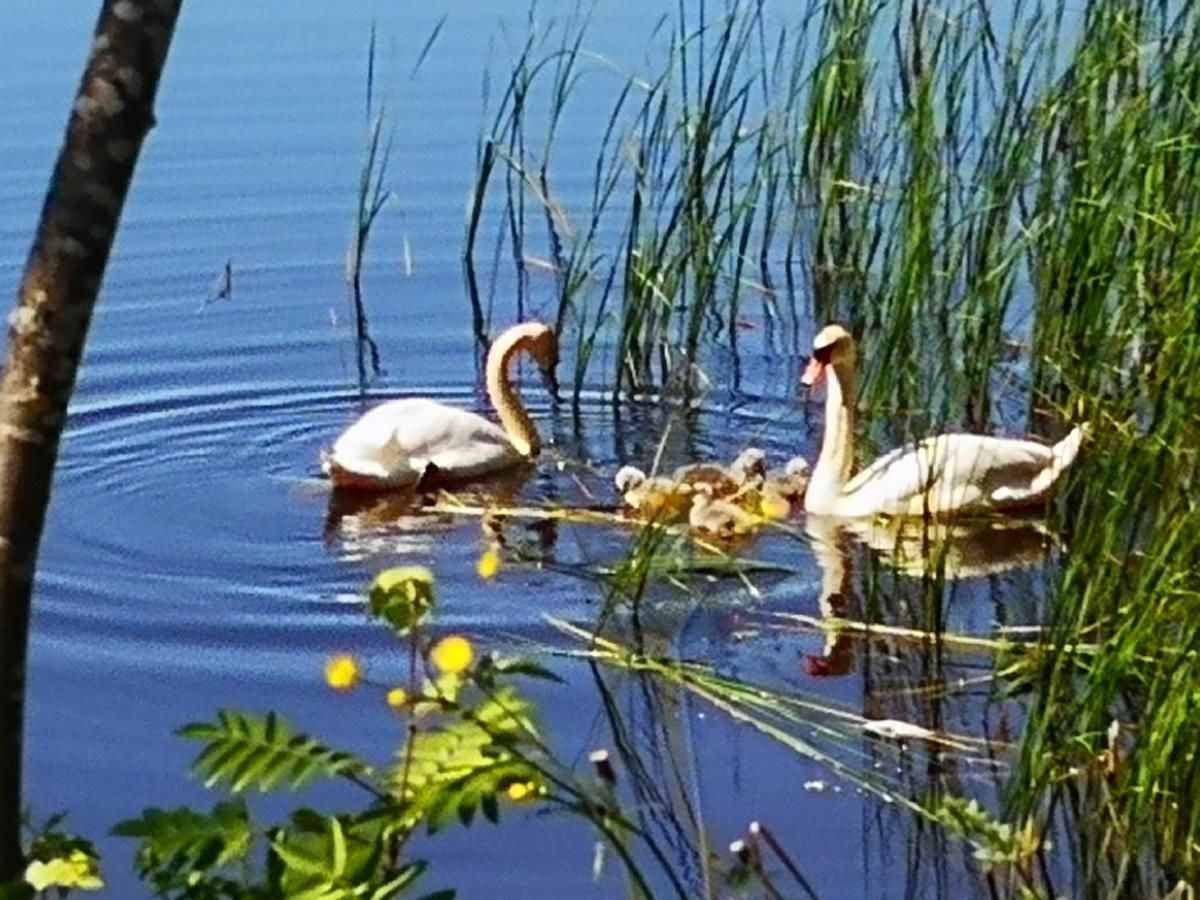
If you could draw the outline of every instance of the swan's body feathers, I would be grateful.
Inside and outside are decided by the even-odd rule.
[[[919,515],[972,510],[982,511],[1036,503],[1043,498],[1078,451],[1078,429],[1062,442],[1069,453],[1033,441],[967,434],[943,434],[887,453],[846,483],[837,504],[836,513],[849,516],[879,514],[890,515]]]
[[[475,478],[510,466],[521,458],[502,428],[477,414],[425,398],[413,398],[389,401],[372,408],[346,430],[334,444],[330,458],[333,464],[349,473],[399,486],[416,483],[433,467],[441,477],[456,479]]]

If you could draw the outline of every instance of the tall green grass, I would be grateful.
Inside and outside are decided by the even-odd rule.
[[[1173,107],[1159,129],[1190,114],[1186,92],[1191,5],[1093,0],[1083,6],[1045,0],[1019,0],[1002,8],[971,2],[812,0],[784,19],[760,2],[680,9],[656,29],[645,71],[630,71],[586,48],[587,16],[534,23],[511,63],[481,138],[466,231],[466,264],[474,285],[485,224],[496,227],[493,258],[512,257],[516,272],[518,314],[524,311],[530,266],[555,274],[556,322],[576,343],[576,386],[608,364],[615,395],[660,388],[706,362],[704,350],[715,341],[737,346],[740,320],[769,324],[787,319],[800,331],[826,318],[847,318],[869,339],[867,398],[918,417],[914,427],[936,420],[992,422],[997,363],[1009,353],[1009,339],[1036,339],[1035,374],[1041,376],[1047,336],[1071,346],[1063,329],[1042,326],[1069,286],[1068,239],[1092,234],[1090,220],[1112,213],[1102,205],[1061,215],[1064,190],[1081,197],[1109,175],[1096,166],[1081,172],[1071,160],[1096,164],[1119,140],[1096,131],[1137,93],[1146,108]],[[580,155],[559,149],[580,93],[589,97],[586,134],[596,140],[589,190],[563,196],[556,185],[578,171]],[[1081,276],[1092,285],[1109,285],[1126,265],[1120,254],[1095,253],[1098,271]],[[483,304],[476,302],[476,326],[486,332]]]
[[[752,3],[681,6],[655,30],[650,64],[631,72],[586,49],[587,17],[544,25],[520,49],[481,146],[468,227],[468,273],[487,222],[497,226],[494,247],[508,249],[522,280],[536,259],[555,274],[555,319],[575,349],[575,390],[601,379],[620,399],[689,386],[715,346],[744,349],[743,320],[757,326],[758,349],[778,350],[771,335],[787,331],[796,347],[825,319],[846,319],[863,341],[862,400],[874,442],[889,443],[947,425],[972,429],[1023,428],[1054,436],[1072,419],[1090,419],[1093,433],[1061,508],[1069,551],[1053,593],[1047,652],[1026,658],[1012,687],[1029,700],[1017,771],[1004,788],[1013,815],[1073,824],[1081,895],[1157,895],[1176,878],[1200,878],[1200,493],[1197,454],[1200,443],[1200,216],[1200,13],[1194,0],[1019,0],[997,5],[964,0],[809,0],[787,11]],[[591,166],[590,193],[569,196],[556,188],[579,158],[558,151],[583,84],[611,89]],[[1069,649],[1082,640],[1103,650],[1082,655]]]
[[[357,381],[360,393],[365,393],[371,380],[383,374],[381,353],[378,344],[371,334],[363,284],[364,269],[368,247],[379,217],[395,198],[387,185],[396,129],[389,120],[386,100],[378,98],[377,79],[378,60],[376,24],[372,23],[369,36],[365,77],[365,117],[367,129],[355,193],[354,217],[345,262],[345,279],[354,326]],[[416,75],[437,39],[445,22],[444,16],[437,20],[419,52],[410,73],[410,78]]]
[[[373,23],[370,33],[365,80],[365,107],[368,129],[355,196],[355,213],[350,242],[346,253],[345,276],[355,329],[356,369],[360,391],[365,391],[370,378],[379,376],[382,372],[380,350],[370,331],[362,281],[365,258],[370,238],[379,215],[392,198],[391,192],[385,187],[395,131],[389,128],[385,139],[386,108],[382,103],[376,104],[375,92],[376,56],[376,31]]]

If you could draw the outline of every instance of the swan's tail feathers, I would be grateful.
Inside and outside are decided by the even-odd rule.
[[[1008,505],[1016,505],[1040,501],[1053,487],[1074,461],[1077,456],[1084,438],[1089,430],[1088,424],[1084,423],[1076,427],[1061,440],[1050,448],[1050,460],[1031,480],[1026,488],[1001,487],[992,493],[993,502]]]
[[[1077,426],[1061,440],[1051,447],[1051,462],[1033,480],[1030,485],[1030,496],[1039,496],[1049,491],[1071,465],[1077,456],[1088,427],[1086,423]]]
[[[1078,425],[1060,441],[1052,447],[1053,467],[1062,472],[1073,463],[1079,451],[1083,440],[1090,430],[1090,424],[1085,422]]]

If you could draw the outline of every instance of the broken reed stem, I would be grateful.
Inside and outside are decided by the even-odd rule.
[[[752,872],[762,885],[768,896],[776,900],[785,900],[784,896],[775,886],[765,871],[761,856],[755,843],[741,839],[731,842],[729,850],[746,870]]]
[[[832,617],[816,617],[804,614],[764,611],[762,615],[826,633],[837,633],[848,632],[858,635],[876,637],[890,637],[922,643],[935,643],[977,650],[989,653],[999,653],[1023,650],[1028,651],[1052,650],[1059,652],[1086,654],[1097,654],[1103,649],[1097,644],[1075,643],[1052,647],[1033,641],[1015,641],[999,638],[990,638],[951,632],[932,632],[918,629]],[[1047,635],[1046,631],[1038,630],[1037,635]],[[783,628],[778,625],[772,627]]]
[[[757,846],[761,842],[768,846],[809,897],[813,900],[817,900],[817,895],[811,885],[783,847],[770,830],[757,820],[750,823],[749,830],[751,842]]]

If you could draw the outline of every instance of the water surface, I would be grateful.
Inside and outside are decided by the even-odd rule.
[[[148,806],[207,805],[217,799],[184,776],[195,747],[172,736],[173,728],[226,707],[281,710],[301,727],[383,761],[403,736],[376,691],[333,696],[320,680],[324,658],[344,649],[363,655],[377,680],[400,679],[405,661],[390,636],[362,613],[361,589],[378,570],[403,561],[432,566],[442,601],[437,623],[497,650],[557,641],[543,614],[589,623],[602,603],[599,586],[546,567],[509,565],[489,584],[476,578],[473,562],[486,544],[478,519],[443,517],[397,520],[383,510],[334,508],[316,467],[317,454],[360,409],[342,273],[363,137],[365,47],[373,19],[380,35],[381,85],[398,130],[392,178],[397,208],[384,217],[370,255],[366,294],[387,374],[371,386],[374,397],[425,395],[484,410],[459,259],[486,64],[525,29],[525,4],[330,4],[312,1],[245,4],[205,0],[184,11],[159,99],[158,126],[146,143],[96,316],[64,444],[43,548],[31,648],[27,797],[39,815],[68,808],[72,828],[100,839],[111,896],[138,897],[127,844],[105,836],[111,824]],[[953,846],[915,833],[908,817],[688,697],[608,673],[607,683],[647,755],[679,790],[672,802],[640,811],[668,834],[688,808],[718,852],[757,818],[772,825],[821,896],[959,896],[973,869]],[[878,717],[909,715],[976,730],[988,713],[980,697],[922,703],[900,689],[979,674],[980,661],[948,655],[933,666],[897,641],[827,643],[818,633],[772,630],[761,611],[830,612],[829,569],[799,531],[763,538],[752,551],[791,570],[757,580],[757,598],[731,579],[700,584],[705,602],[665,587],[654,591],[646,626],[665,651],[710,661],[733,676],[761,679]],[[579,415],[552,405],[529,378],[532,412],[550,443],[549,459],[520,488],[527,503],[612,499],[608,479],[621,462],[648,463],[668,426],[667,464],[732,453],[752,440],[780,461],[798,451],[813,459],[821,417],[795,401],[797,358],[748,338],[741,392],[732,392],[718,355],[703,408],[686,417],[659,403],[624,410],[618,422],[600,392],[585,392]],[[9,50],[0,59],[0,87],[9,126],[0,135],[0,293],[13,296],[99,4],[21,0],[5,7]],[[454,829],[421,848],[434,862],[427,886],[455,886],[463,897],[617,896],[620,879],[591,882],[592,836],[583,825],[516,812],[499,828]],[[534,689],[553,743],[569,761],[614,741],[590,668],[558,661],[568,686]],[[1029,622],[1036,618],[1036,572],[966,581],[939,614],[950,627],[984,631],[994,622]],[[506,534],[564,567],[615,561],[630,535],[572,524],[544,530],[511,521]],[[636,65],[651,25],[674,5],[613,0],[597,10],[589,40],[595,48]],[[874,568],[865,550],[851,546],[835,612],[862,615],[857,578],[874,571],[900,620],[923,619],[920,592]],[[560,153],[580,153],[579,185],[585,185],[600,101],[584,92]],[[409,69],[441,14],[449,16],[437,44],[416,76]],[[496,322],[516,316],[504,272],[494,288]],[[551,313],[551,289],[534,281],[530,313]],[[226,261],[233,270],[233,297],[210,302]],[[538,15],[563,14],[568,5],[543,4]]]

